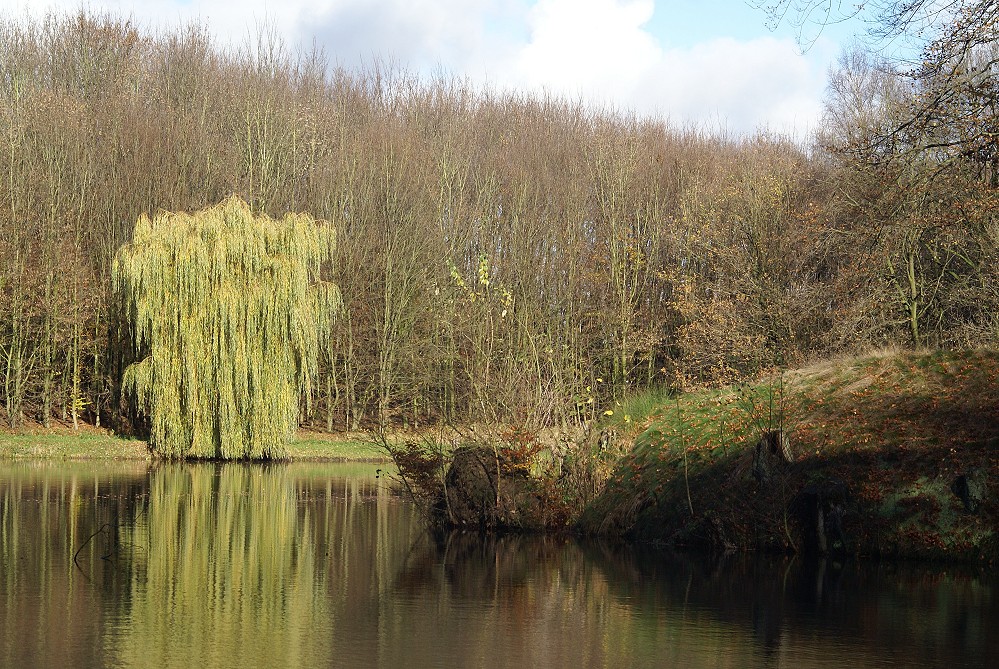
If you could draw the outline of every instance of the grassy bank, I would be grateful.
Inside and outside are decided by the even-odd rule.
[[[37,427],[23,429],[16,432],[0,432],[0,459],[27,459],[120,460],[152,459],[145,441],[120,437],[108,431],[85,426],[78,430],[66,427],[41,428]],[[387,462],[388,456],[370,441],[356,435],[343,435],[301,431],[293,443],[289,445],[289,459],[296,461]]]
[[[348,435],[306,431],[300,431],[295,439],[289,446],[289,458],[294,461],[314,460],[319,461],[384,462],[391,461],[386,452],[372,440],[363,434],[352,434]]]
[[[634,445],[616,463],[603,492],[583,511],[578,526],[585,532],[611,534],[679,545],[833,551],[906,557],[989,560],[998,555],[996,482],[999,466],[999,351],[977,351],[920,353],[894,352],[828,362],[751,384],[672,397],[650,395],[634,398],[619,407],[603,431]],[[787,459],[779,437],[758,450],[761,435],[778,431],[787,436]]]
[[[123,438],[106,431],[86,427],[77,431],[67,428],[43,428],[27,429],[16,432],[0,432],[0,459],[46,459],[135,460],[150,459],[146,443],[140,440]]]

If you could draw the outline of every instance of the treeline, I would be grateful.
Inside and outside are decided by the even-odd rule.
[[[993,215],[995,192],[977,157],[945,162],[923,150],[900,160],[871,160],[870,128],[891,120],[892,96],[871,94],[856,62],[845,61],[831,95],[825,134],[811,147],[774,135],[734,138],[544,96],[484,91],[456,79],[425,80],[388,66],[352,72],[330,66],[318,52],[294,53],[265,31],[245,49],[221,49],[201,25],[152,34],[121,18],[83,13],[37,20],[5,18],[0,25],[0,127],[4,154],[0,193],[0,399],[6,420],[109,422],[121,412],[121,361],[109,278],[111,262],[141,213],[203,209],[236,193],[260,213],[306,212],[338,226],[336,260],[323,271],[340,286],[344,302],[330,347],[321,354],[321,382],[304,420],[333,429],[357,429],[377,423],[417,426],[433,421],[514,420],[538,426],[592,419],[631,388],[717,383],[834,352],[897,344],[956,346],[996,343],[999,228]]]

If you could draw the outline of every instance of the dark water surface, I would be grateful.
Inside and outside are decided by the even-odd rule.
[[[682,558],[655,551],[554,538],[453,536],[435,541],[424,533],[412,508],[391,493],[368,465],[298,464],[268,466],[27,462],[0,462],[0,667],[237,667],[688,667],[999,667],[999,603],[993,578],[958,569],[743,556]]]

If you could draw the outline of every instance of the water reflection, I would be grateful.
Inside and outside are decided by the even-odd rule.
[[[744,636],[746,643],[733,644],[745,654],[739,662],[745,666],[835,666],[962,667],[991,666],[999,641],[988,634],[988,626],[999,619],[994,578],[961,568],[945,569],[895,563],[848,562],[734,554],[694,559],[646,549],[621,547],[613,550],[606,547],[591,548],[588,556],[610,576],[615,597],[629,601],[634,610],[676,619],[670,626],[684,628],[687,639],[696,635]]]
[[[443,665],[469,666],[489,657],[488,666],[546,666],[919,667],[986,667],[999,645],[987,629],[999,619],[993,580],[959,570],[929,570],[924,567],[849,563],[749,555],[685,556],[647,548],[541,537],[493,537],[457,534],[421,545],[400,574],[397,607],[409,633],[430,642],[408,651],[421,667],[443,660]],[[415,611],[430,612],[425,625],[416,620]]]
[[[233,465],[0,463],[0,666],[251,667],[261,666],[396,667],[840,666],[987,667],[997,645],[988,632],[999,620],[992,579],[961,571],[743,556],[692,559],[639,548],[548,537],[480,537],[471,533],[432,537],[422,532],[415,513],[374,476],[375,467],[318,464],[255,466]]]
[[[108,560],[101,559],[110,547],[98,537],[79,557],[80,568],[73,567],[73,554],[100,526],[133,517],[135,508],[141,505],[146,485],[145,463],[88,465],[81,463],[18,462],[0,464],[0,598],[0,667],[62,666],[102,666],[104,657],[96,642],[106,621],[103,602],[114,603],[119,596],[127,598],[127,577]],[[101,586],[95,589],[91,580],[98,578]]]

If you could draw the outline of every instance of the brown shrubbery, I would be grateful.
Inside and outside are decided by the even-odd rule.
[[[340,285],[345,302],[329,347],[321,353],[319,395],[307,419],[334,429],[508,420],[533,427],[592,419],[631,388],[725,382],[808,357],[890,343],[951,344],[995,342],[997,229],[992,187],[958,164],[942,177],[921,159],[873,166],[849,146],[856,133],[824,138],[828,149],[807,149],[771,135],[732,139],[616,113],[590,110],[562,99],[481,92],[458,80],[420,80],[403,71],[376,67],[358,73],[330,67],[316,53],[294,54],[265,37],[244,50],[224,51],[198,25],[153,35],[121,19],[84,13],[38,21],[5,19],[0,26],[0,134],[4,167],[0,184],[0,402],[7,421],[112,420],[120,410],[121,342],[109,278],[111,261],[143,213],[197,210],[237,194],[257,213],[305,212],[338,226],[339,248],[323,275]]]

